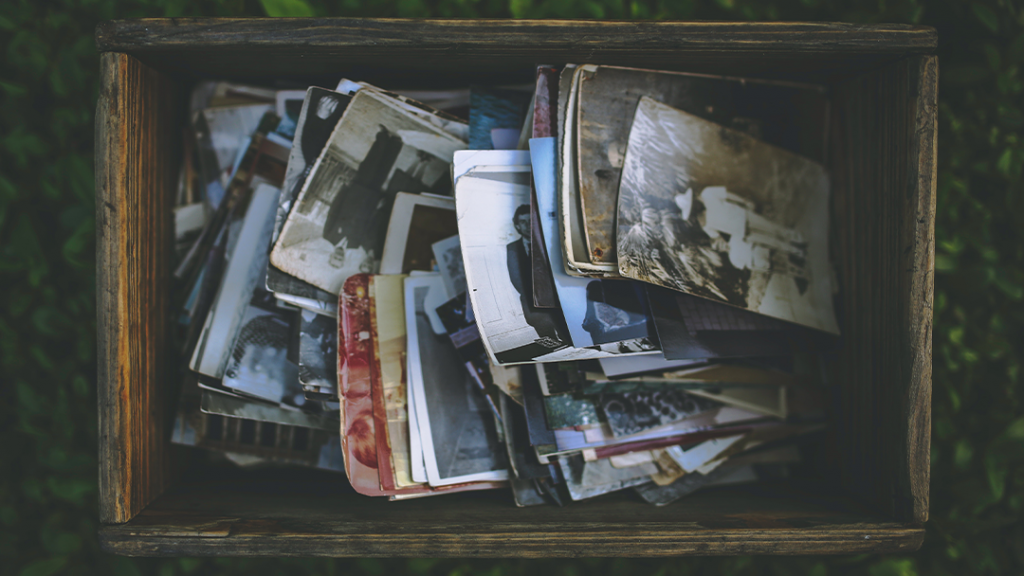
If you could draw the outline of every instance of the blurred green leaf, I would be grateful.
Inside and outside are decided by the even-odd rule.
[[[1013,421],[1007,428],[1004,433],[1007,438],[1014,440],[1024,440],[1024,416]]]
[[[310,17],[314,16],[313,10],[305,0],[259,0],[267,16],[276,17]]]
[[[30,564],[20,572],[20,576],[49,576],[57,573],[65,567],[69,559],[64,556],[39,560]]]
[[[1005,492],[1006,479],[1008,472],[1007,462],[998,455],[994,454],[988,454],[985,460],[985,471],[991,493],[994,499],[998,500],[1002,498]]]
[[[917,576],[917,571],[915,570],[913,561],[909,559],[902,559],[890,558],[873,565],[870,567],[869,572],[871,576]]]
[[[999,23],[998,17],[996,15],[989,7],[984,4],[976,1],[972,6],[972,9],[976,17],[990,30],[994,33],[998,31]]]

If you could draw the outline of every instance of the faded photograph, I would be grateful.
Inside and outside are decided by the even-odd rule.
[[[434,243],[431,247],[438,269],[444,282],[447,294],[452,298],[467,291],[465,273],[461,248],[459,237],[456,235]]]
[[[530,187],[464,176],[459,178],[456,192],[459,229],[467,280],[474,310],[486,346],[498,364],[524,363],[569,348],[569,341],[560,312],[556,309],[537,308],[533,303],[530,216],[529,204]]]
[[[811,161],[743,134],[643,97],[636,111],[625,159],[618,206],[618,262],[622,275],[833,333],[839,333],[830,299],[832,294],[828,257],[828,179],[823,167]]]
[[[827,118],[827,96],[819,86],[638,69],[607,66],[583,65],[578,84],[578,162],[582,168],[578,173],[583,225],[590,258],[595,263],[616,263],[615,236],[615,207],[623,159],[634,111],[641,95],[723,126],[729,127],[820,162],[824,159]]]
[[[607,280],[590,280],[586,288],[586,314],[582,326],[590,335],[594,344],[603,344],[634,339],[648,338],[650,334],[647,317],[642,300],[642,293],[630,282]]]
[[[237,392],[278,404],[297,407],[304,406],[307,402],[298,381],[298,370],[296,365],[288,359],[288,342],[294,313],[277,308],[272,294],[258,289],[242,319],[242,325],[223,379],[224,386]]]
[[[435,265],[432,245],[457,233],[457,227],[454,202],[453,198],[399,192],[395,198],[392,212],[390,216],[380,269],[380,274],[406,274],[415,270],[429,272],[435,270]]]
[[[375,272],[379,266],[392,207],[397,192],[450,194],[451,186],[448,167],[455,151],[465,147],[463,142],[388,103],[386,97],[362,90],[355,95],[311,173],[271,255],[271,261],[278,268],[332,293],[338,293],[347,277],[360,272]]]
[[[600,396],[599,405],[608,425],[614,436],[627,436],[683,420],[720,407],[720,403],[691,395],[684,391],[673,387],[667,387],[662,390],[651,392],[630,392],[618,394],[604,394]]]
[[[272,244],[276,242],[291,210],[317,159],[323,150],[333,130],[342,116],[350,100],[349,96],[321,88],[313,87],[307,90],[297,118],[292,148],[289,157],[275,222]],[[317,288],[309,283],[270,267],[267,276],[267,288],[274,292],[326,302],[336,303],[336,296]]]
[[[411,351],[419,361],[419,371],[410,377],[424,394],[416,398],[421,436],[429,435],[429,442],[424,442],[424,452],[432,485],[452,484],[458,478],[505,471],[507,467],[507,456],[494,426],[494,418],[483,393],[478,389],[458,352],[444,329],[439,335],[434,329],[428,310],[429,293],[433,290],[443,291],[443,286],[439,279],[422,277],[415,280],[432,284],[412,287],[411,303],[415,314],[415,321],[410,323],[409,343],[416,351]]]
[[[337,336],[338,320],[334,318],[303,310],[300,313],[300,324],[298,374],[299,382],[305,391],[334,398],[338,398],[337,377],[337,361],[338,357]]]
[[[537,307],[534,303],[532,291],[533,283],[532,250],[532,241],[529,204],[520,204],[512,215],[512,223],[519,238],[513,240],[506,245],[506,259],[509,278],[519,297],[526,322],[536,330],[540,338],[555,341],[561,340],[558,331],[556,316],[548,310]]]

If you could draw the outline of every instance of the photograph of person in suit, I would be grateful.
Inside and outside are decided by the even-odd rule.
[[[562,336],[566,332],[559,329],[558,322],[551,311],[534,307],[532,291],[533,283],[532,273],[530,207],[526,203],[516,209],[513,216],[513,225],[520,238],[507,244],[507,265],[511,282],[520,296],[525,321],[537,331],[539,338],[545,341],[550,340],[551,347],[562,346],[568,339]]]

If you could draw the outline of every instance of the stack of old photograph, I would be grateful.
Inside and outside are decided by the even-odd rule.
[[[187,366],[172,441],[217,452],[240,466],[301,465],[343,472],[356,493],[398,500],[476,490],[508,489],[516,506],[559,505],[624,491],[631,498],[663,506],[706,487],[786,478],[826,427],[824,359],[839,348],[839,330],[833,304],[838,288],[829,255],[829,179],[825,168],[829,99],[820,86],[607,66],[536,66],[530,83],[396,92],[345,78],[335,86],[279,90],[219,82],[201,83],[193,92],[175,213],[177,266],[173,273],[178,342]]]

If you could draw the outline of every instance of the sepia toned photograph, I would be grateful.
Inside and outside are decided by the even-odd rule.
[[[463,142],[396,107],[386,97],[370,91],[359,91],[353,98],[306,182],[271,254],[272,265],[329,292],[338,294],[346,278],[354,274],[375,272],[379,267],[394,198],[398,192],[451,194],[449,166],[455,151],[466,147]]]
[[[828,177],[823,167],[805,158],[644,97],[639,103],[630,134],[621,181],[618,208],[618,263],[622,275],[832,333],[839,333],[832,305],[832,287],[828,257]]]
[[[757,138],[821,162],[824,158],[828,103],[823,87],[789,82],[778,82],[588,64],[581,67],[578,92],[578,134],[579,190],[583,229],[590,259],[595,263],[616,264],[615,237],[615,215],[623,156],[637,103],[644,96],[718,124],[739,130]]]

